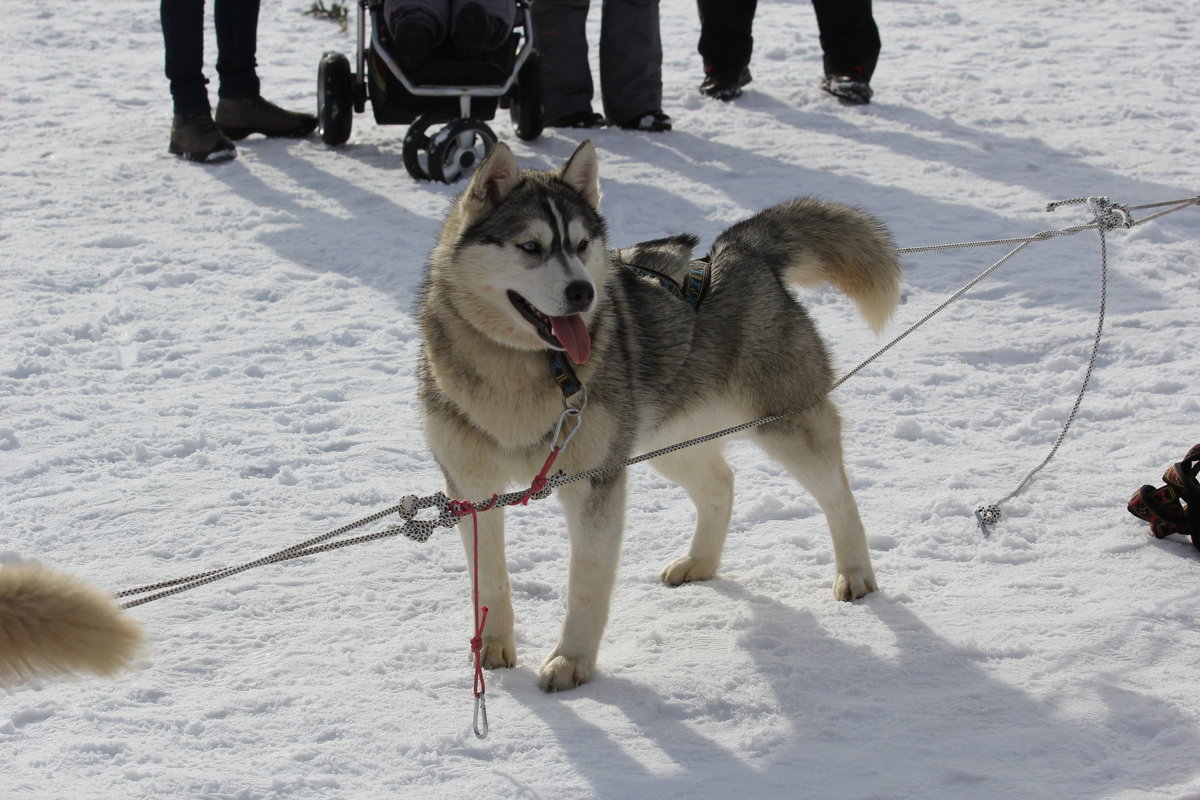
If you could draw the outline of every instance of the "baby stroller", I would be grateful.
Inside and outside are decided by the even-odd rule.
[[[336,52],[323,53],[318,70],[318,131],[323,142],[335,147],[349,140],[354,112],[362,113],[369,99],[377,125],[411,124],[403,143],[403,163],[414,179],[454,183],[488,154],[498,139],[485,120],[493,120],[497,107],[508,108],[516,135],[523,140],[537,139],[544,127],[542,72],[538,55],[534,50],[531,17],[527,0],[517,0],[517,21],[507,47],[502,47],[484,61],[469,62],[455,61],[448,45],[435,51],[434,63],[406,76],[393,55],[396,51],[383,18],[383,0],[358,0],[356,71],[352,71],[347,56]],[[373,32],[367,45],[367,16]]]

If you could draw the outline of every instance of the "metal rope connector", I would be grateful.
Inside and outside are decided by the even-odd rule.
[[[582,408],[576,408],[568,406],[560,414],[555,426],[551,441],[552,451],[559,452],[563,451],[578,431],[582,423]],[[559,440],[567,417],[574,418],[575,423],[560,444]],[[586,394],[584,402],[586,405]]]
[[[476,737],[480,739],[485,739],[488,734],[488,722],[485,698],[483,694],[477,694],[475,698],[475,702],[472,727]]]
[[[985,537],[990,537],[991,530],[990,526],[997,524],[1002,519],[1002,513],[998,504],[991,504],[978,507],[975,511],[974,514],[978,524]]]

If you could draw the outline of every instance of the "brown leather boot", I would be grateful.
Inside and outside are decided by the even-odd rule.
[[[269,137],[281,137],[298,138],[306,136],[316,128],[317,120],[314,115],[285,110],[258,96],[250,98],[220,98],[216,108],[215,121],[224,133],[233,140],[240,140],[253,133],[259,133]]]
[[[203,163],[213,163],[230,160],[236,158],[236,148],[217,126],[208,111],[195,114],[175,114],[170,137],[169,152],[191,161]]]

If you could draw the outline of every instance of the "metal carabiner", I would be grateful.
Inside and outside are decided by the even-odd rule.
[[[559,452],[565,448],[578,431],[582,423],[582,406],[578,409],[567,405],[560,414],[555,426],[552,438],[551,448]],[[565,420],[569,417],[574,417],[576,422],[559,445],[559,440]],[[586,403],[586,394],[584,400],[584,406]]]
[[[477,738],[484,739],[488,736],[488,723],[485,699],[483,694],[478,694],[475,698],[475,703],[473,719],[473,731]]]

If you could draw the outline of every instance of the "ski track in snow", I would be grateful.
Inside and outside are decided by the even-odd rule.
[[[839,389],[848,469],[862,510],[882,591],[852,605],[832,600],[829,539],[817,504],[745,442],[729,443],[739,489],[720,579],[672,590],[657,584],[658,569],[686,549],[692,512],[684,494],[643,465],[632,469],[626,550],[597,678],[574,692],[545,696],[536,689],[536,664],[553,645],[563,616],[566,540],[555,502],[509,512],[508,531],[520,665],[488,676],[489,739],[470,734],[469,587],[458,534],[442,531],[423,546],[398,538],[268,567],[132,610],[153,643],[138,672],[115,680],[33,683],[0,694],[0,798],[239,798],[509,797],[1200,798],[1195,672],[1200,663],[1200,554],[1179,538],[1158,542],[1124,509],[1129,495],[1196,444],[1200,217],[1194,208],[1108,237],[1111,270],[1105,336],[1090,389],[1057,458],[1013,501],[990,539],[980,536],[971,509],[1005,495],[1050,450],[1083,380],[1099,307],[1099,246],[1094,232],[1037,244]],[[169,108],[156,3],[128,0],[78,7],[61,1],[8,6],[0,38],[9,54],[0,112],[0,559],[40,559],[115,590],[248,561],[393,504],[401,495],[441,489],[415,410],[416,298],[424,263],[455,187],[413,183],[400,162],[403,130],[357,115],[350,145],[247,139],[235,162],[207,169],[168,157]],[[752,84],[732,105],[700,98],[697,13],[691,0],[663,0],[665,106],[677,129],[661,136],[595,131],[613,246],[688,230],[708,242],[731,222],[790,196],[812,194],[863,206],[887,221],[901,247],[1016,236],[1088,222],[1082,206],[1044,213],[1046,202],[1095,194],[1136,205],[1200,193],[1198,2],[879,0],[875,8],[884,46],[870,107],[842,107],[816,89],[821,53],[808,3],[760,1]],[[325,49],[353,53],[353,35],[303,15],[308,0],[265,0],[258,39],[264,95],[288,107],[313,106],[316,63]],[[890,339],[1005,252],[992,248],[905,256],[905,294]],[[880,346],[841,295],[802,293],[845,371]],[[534,143],[518,142],[501,117],[492,124],[525,165],[553,166],[569,155],[584,134],[552,130]]]

